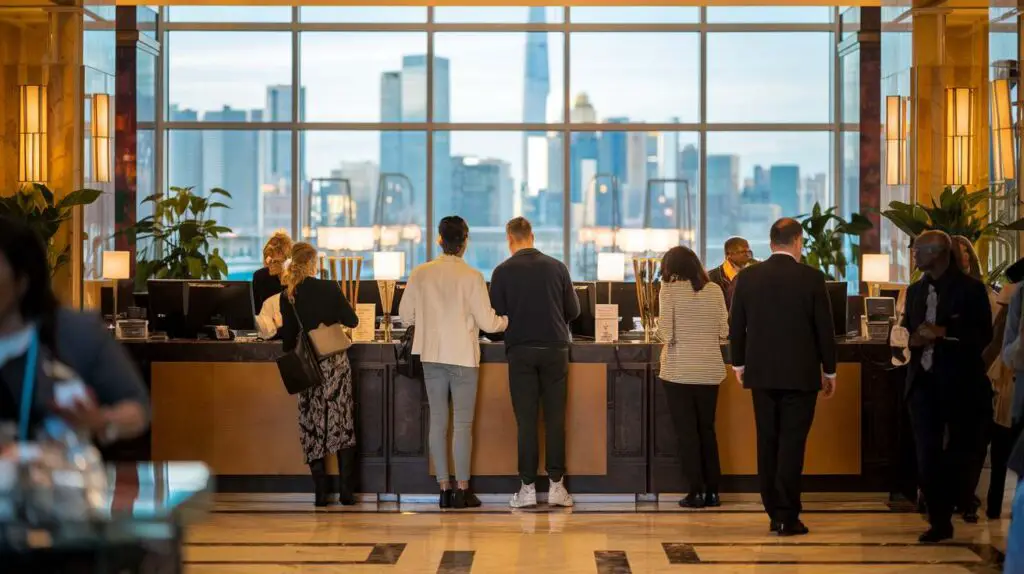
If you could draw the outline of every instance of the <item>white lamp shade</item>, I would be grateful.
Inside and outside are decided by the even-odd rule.
[[[597,270],[597,278],[599,281],[622,282],[625,280],[625,253],[602,252],[598,253]]]
[[[890,281],[890,258],[888,254],[864,254],[862,257],[862,281],[869,283],[885,283]]]
[[[117,280],[122,279],[129,279],[131,270],[131,253],[128,251],[106,251],[103,253],[102,266],[102,273],[104,278]]]
[[[374,278],[377,280],[399,280],[404,275],[405,265],[405,252],[375,252],[373,258],[373,266]]]

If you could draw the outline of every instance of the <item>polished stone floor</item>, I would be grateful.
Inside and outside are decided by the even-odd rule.
[[[925,523],[908,505],[889,505],[883,496],[869,494],[808,494],[804,519],[811,529],[810,536],[780,539],[768,532],[768,524],[755,495],[727,495],[720,509],[683,512],[668,495],[659,502],[635,502],[613,497],[581,497],[573,510],[541,508],[533,511],[508,512],[503,497],[486,497],[483,509],[442,512],[426,501],[380,502],[367,500],[354,507],[314,511],[308,495],[237,495],[219,494],[213,515],[189,531],[185,554],[187,574],[356,573],[392,572],[461,574],[476,573],[490,574],[547,572],[592,574],[675,573],[817,573],[842,574],[895,572],[909,574],[958,573],[994,574],[1000,571],[1008,519],[968,525],[958,521],[955,540],[947,544],[924,546],[915,542]]]

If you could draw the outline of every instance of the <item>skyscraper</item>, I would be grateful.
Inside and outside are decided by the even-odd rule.
[[[780,206],[782,216],[797,216],[800,212],[799,190],[800,184],[800,171],[797,165],[772,165],[770,169],[770,198],[769,203]]]
[[[259,167],[259,150],[257,132],[234,130],[206,130],[202,132],[202,185],[204,191],[216,187],[223,188],[232,194],[232,198],[228,203],[231,209],[217,209],[213,216],[222,224],[233,229],[239,236],[259,237],[260,187],[258,179]],[[225,106],[221,111],[205,112],[203,121],[220,122],[247,122],[250,117],[248,112]]]
[[[548,39],[546,33],[526,33],[526,39],[524,67],[523,123],[545,123],[547,100],[550,94],[550,78],[548,62]],[[542,180],[543,174],[531,173],[531,170],[549,170],[553,161],[561,161],[561,157],[549,157],[539,166],[537,160],[531,163],[530,139],[535,139],[535,150],[540,150],[544,147],[540,140],[544,135],[543,131],[534,131],[523,134],[523,167],[520,181],[525,182],[522,189],[513,189],[513,204],[522,211],[527,198],[522,195],[539,194],[540,190],[527,188],[526,182]],[[528,22],[532,24],[542,24],[546,22],[545,6],[529,7]]]
[[[292,160],[291,133],[287,131],[274,131],[260,135],[260,210],[259,237],[267,237],[277,229],[290,229],[291,225]],[[266,109],[263,115],[263,121],[274,122],[289,122],[292,117],[292,91],[290,85],[273,85],[267,87]],[[307,194],[311,192],[306,176],[305,131],[299,133],[299,194]],[[300,87],[298,113],[300,122],[305,116],[305,87]],[[299,205],[307,205],[309,197],[299,196]],[[281,211],[280,206],[287,203],[289,207],[287,211]],[[300,216],[300,222],[306,223]]]
[[[737,219],[739,215],[740,169],[740,159],[738,155],[707,155],[707,229],[708,245],[713,248],[717,245],[721,245],[728,237],[737,233]]]
[[[170,130],[168,135],[170,158],[167,182],[167,187],[188,187],[193,186],[198,190],[204,190],[203,175],[203,132],[195,130]],[[187,109],[181,109],[175,104],[170,104],[169,117],[170,121],[194,122],[198,120],[198,114],[195,110]],[[162,192],[167,193],[167,189]]]
[[[590,184],[597,172],[598,146],[596,132],[576,132],[571,135],[572,140],[570,151],[571,166],[570,173],[571,179],[570,198],[571,204],[583,204],[584,190]],[[577,96],[574,106],[571,111],[571,121],[575,123],[597,123],[597,114],[586,93],[582,93]]]
[[[627,190],[628,176],[628,151],[627,132],[617,131],[607,131],[602,133],[598,142],[598,161],[599,183],[608,187],[605,193],[598,193],[597,198],[597,224],[602,226],[623,225],[628,198]],[[623,117],[607,118],[607,123],[618,124],[628,123],[630,119]],[[614,195],[612,186],[616,187]],[[613,223],[613,213],[616,214]]]

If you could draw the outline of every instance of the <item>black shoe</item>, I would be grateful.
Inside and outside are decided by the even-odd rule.
[[[476,508],[481,506],[481,502],[470,489],[456,489],[453,499],[452,506],[457,509],[472,508]]]
[[[986,511],[986,515],[989,520],[997,520],[1001,519],[1001,509],[994,508],[990,508]]]
[[[339,491],[339,500],[342,505],[348,506],[355,505],[357,501],[355,497],[357,468],[356,467],[356,447],[348,447],[340,450],[337,455],[338,459],[340,480]]]
[[[721,503],[719,495],[717,492],[707,492],[705,495],[705,507],[720,507]]]
[[[309,463],[309,466],[313,480],[315,497],[314,503],[315,507],[325,507],[329,505],[328,478],[324,459],[318,459]]]
[[[439,507],[443,509],[451,508],[453,504],[453,489],[448,489],[446,490],[441,490],[439,498]]]
[[[780,530],[781,525],[780,524],[777,520],[773,519],[771,519],[770,524],[770,532],[774,533],[778,533]]]
[[[952,524],[948,525],[944,525],[939,527],[933,526],[919,537],[919,542],[931,544],[938,543],[953,538],[954,532]]]
[[[799,519],[792,522],[781,523],[778,531],[777,532],[780,537],[799,536],[806,535],[809,533],[809,529]]]
[[[965,511],[962,515],[964,522],[970,524],[977,524],[979,521],[979,515],[977,509],[973,508]]]
[[[706,505],[704,494],[700,493],[691,493],[681,500],[678,503],[680,507],[697,509],[704,508]]]

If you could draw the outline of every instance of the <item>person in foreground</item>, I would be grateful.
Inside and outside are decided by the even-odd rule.
[[[991,481],[987,503],[990,518],[997,518],[1001,515],[1007,468],[1012,452],[1014,456],[1020,454],[1018,463],[1024,462],[1024,448],[1012,450],[1019,441],[1024,429],[1024,338],[1020,337],[1024,329],[1024,323],[1021,319],[1024,312],[1024,290],[1014,284],[1015,290],[1012,295],[1006,315],[1003,337],[1001,358],[1010,373],[1013,384],[1005,393],[1010,399],[1010,428],[997,429],[992,440],[991,467]],[[1004,398],[998,397],[996,402],[997,410]],[[1015,513],[1020,516],[1024,516],[1024,512]],[[1017,476],[1024,476],[1019,470]],[[1017,505],[1017,496],[1013,502]],[[1024,533],[1024,526],[1020,532]],[[1021,490],[1018,486],[1018,495]]]
[[[831,310],[823,272],[800,263],[803,241],[801,224],[794,219],[784,218],[777,221],[770,229],[771,257],[764,262],[743,271],[736,283],[730,318],[731,357],[734,371],[745,388],[751,389],[756,422],[758,470],[762,502],[770,519],[770,530],[781,536],[805,535],[810,531],[801,521],[801,482],[807,437],[812,424],[819,391],[828,399],[835,393],[836,347]]]
[[[149,398],[141,377],[124,350],[110,336],[98,317],[61,308],[52,290],[45,247],[41,239],[20,220],[0,216],[0,421],[23,422],[30,435],[47,416],[58,415],[74,428],[87,432],[101,445],[139,436],[148,428]],[[69,403],[57,404],[55,386],[79,382],[85,387],[85,392]],[[31,396],[27,421],[22,421],[23,396],[26,380],[31,380],[28,392]],[[36,358],[35,377],[26,378],[26,367],[33,354]]]
[[[413,353],[419,355],[422,363],[430,411],[429,446],[441,491],[439,504],[441,508],[478,507],[482,504],[470,489],[473,420],[475,411],[480,355],[479,331],[500,332],[506,330],[507,318],[498,316],[492,309],[483,275],[465,262],[463,258],[468,246],[469,226],[460,216],[450,216],[442,219],[438,228],[438,242],[444,254],[438,258],[415,268],[409,278],[399,309],[403,324],[415,326],[413,338]],[[457,487],[453,495],[450,481],[448,456],[449,396],[451,397],[453,416],[455,468]]]
[[[739,272],[754,262],[753,254],[748,241],[741,237],[731,237],[724,243],[725,260],[722,264],[709,272],[709,280],[720,287],[725,297],[727,308],[731,305],[735,280]]]
[[[337,453],[340,477],[340,502],[344,505],[355,505],[356,445],[352,372],[347,353],[343,352],[321,360],[319,365],[325,382],[301,392],[298,397],[300,441],[313,478],[315,491],[315,506],[322,507],[328,505],[328,477],[324,458],[331,453]],[[336,282],[316,278],[319,263],[316,249],[311,245],[303,242],[294,244],[291,253],[291,262],[285,275],[285,290],[281,302],[282,327],[279,331],[285,352],[294,349],[301,332],[325,325],[341,324],[348,327],[358,326],[358,318]]]
[[[1024,519],[1011,519],[1006,544],[1006,551],[1003,571],[1007,574],[1019,574],[1024,573]],[[1017,477],[1016,490],[1012,500],[1012,516],[1017,517],[1024,517],[1024,439],[1019,437],[1009,457],[1008,468],[1014,471]]]
[[[952,240],[942,231],[927,231],[916,238],[913,249],[917,266],[925,275],[908,288],[903,326],[908,334],[911,353],[906,384],[906,393],[916,444],[920,481],[927,504],[930,527],[918,540],[925,543],[939,542],[953,537],[952,513],[954,504],[964,499],[971,482],[972,462],[989,426],[992,415],[992,391],[982,353],[993,337],[991,308],[984,284],[960,271],[951,255]]]
[[[491,304],[498,315],[508,316],[509,326],[504,337],[509,367],[510,391],[518,428],[518,467],[522,486],[509,503],[514,509],[537,505],[536,483],[538,464],[538,406],[543,406],[546,437],[546,468],[550,482],[548,504],[558,506],[573,506],[573,501],[564,484],[565,470],[565,417],[570,338],[568,324],[580,315],[580,306],[568,271],[565,265],[535,249],[531,224],[524,218],[518,217],[507,222],[506,231],[511,257],[494,269],[491,282]]]
[[[682,468],[688,487],[688,495],[678,503],[687,508],[720,507],[719,488],[721,473],[715,423],[719,386],[726,373],[720,345],[727,343],[729,318],[722,289],[708,278],[697,255],[686,246],[676,246],[664,255],[661,267],[662,283],[659,296],[658,338],[666,344],[662,350],[659,375],[676,431]]]

